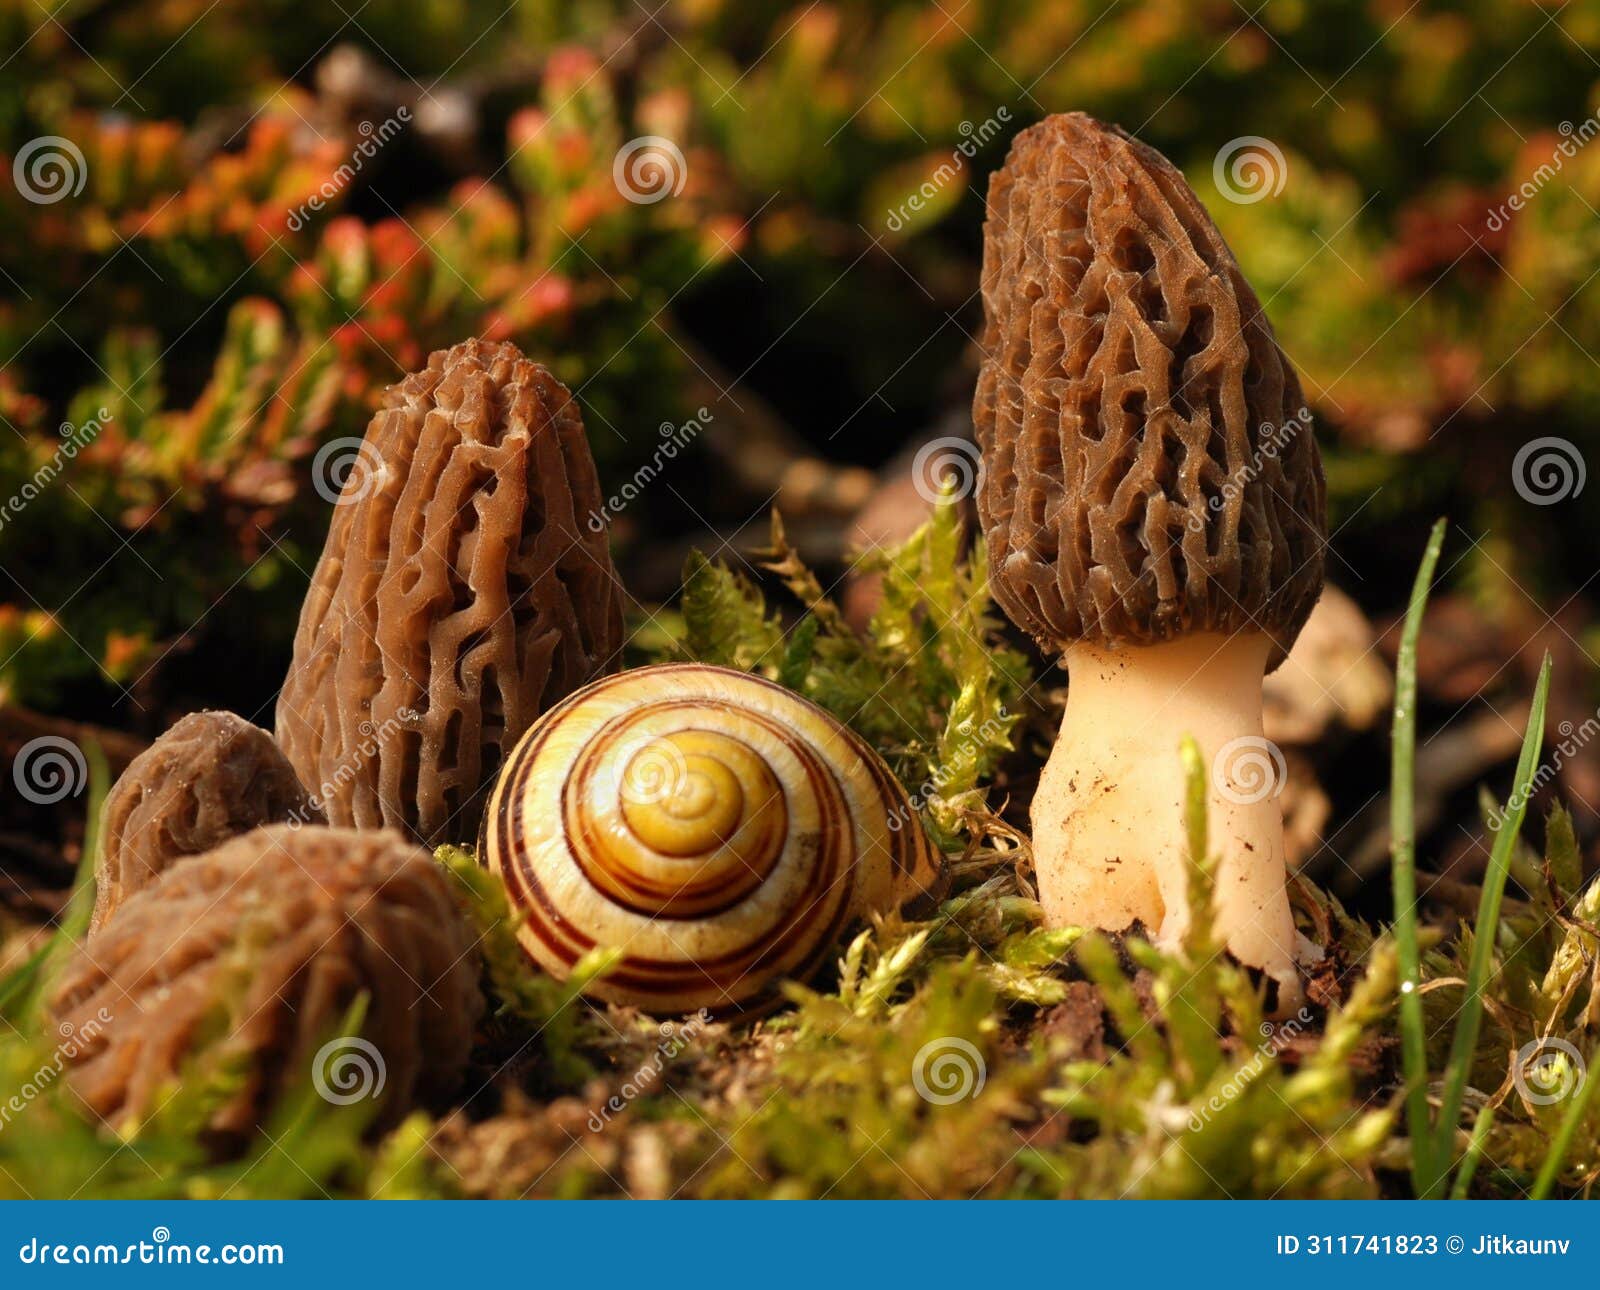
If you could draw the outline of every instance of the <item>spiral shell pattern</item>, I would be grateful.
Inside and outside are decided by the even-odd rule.
[[[563,978],[582,955],[598,946],[622,950],[623,959],[590,993],[659,1014],[707,1010],[715,1016],[747,1012],[772,1003],[780,979],[804,979],[823,961],[850,921],[871,911],[905,907],[934,897],[943,875],[939,857],[920,829],[905,794],[885,764],[859,737],[807,700],[758,676],[716,667],[688,664],[642,668],[595,682],[549,711],[519,741],[492,792],[479,843],[479,857],[501,876],[524,919],[518,934],[525,950],[544,971]]]

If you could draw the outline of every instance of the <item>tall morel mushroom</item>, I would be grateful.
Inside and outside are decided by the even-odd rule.
[[[432,1103],[453,1093],[466,1063],[482,1002],[474,933],[452,890],[450,878],[428,853],[395,832],[273,825],[252,831],[206,854],[181,859],[126,901],[116,918],[65,962],[50,994],[50,1010],[62,1034],[74,1037],[66,1058],[71,1086],[89,1109],[117,1127],[144,1117],[181,1078],[214,1076],[228,1091],[206,1126],[215,1146],[233,1148],[269,1114],[287,1081],[311,1078],[341,1101],[364,1095],[380,1100],[378,1123],[392,1124],[417,1102]],[[363,992],[368,998],[360,1043],[332,1044],[348,1010]]]
[[[1052,117],[1020,134],[989,187],[982,276],[985,323],[974,417],[986,468],[978,496],[998,602],[1069,670],[1067,715],[1033,801],[1034,850],[1041,898],[1050,923],[1120,930],[1139,922],[1170,944],[1190,926],[1178,740],[1191,733],[1212,760],[1209,846],[1219,857],[1215,925],[1234,956],[1278,981],[1281,1002],[1298,996],[1297,938],[1286,894],[1282,818],[1270,781],[1274,751],[1261,735],[1262,676],[1284,658],[1322,589],[1326,520],[1321,464],[1298,381],[1230,250],[1182,176],[1163,156],[1117,129],[1075,114]]]
[[[216,711],[189,714],[178,721],[128,766],[106,797],[91,933],[98,932],[128,897],[149,884],[177,860],[212,849],[231,838],[268,823],[323,823],[322,814],[309,799],[286,758],[268,733],[232,713]]]
[[[611,666],[622,641],[620,592],[603,531],[595,533],[584,520],[603,505],[578,406],[562,382],[510,345],[471,340],[432,355],[427,366],[389,390],[347,478],[302,611],[291,670],[277,705],[277,733],[293,765],[336,825],[401,827],[430,845],[474,836],[487,786],[510,748],[539,714]]]

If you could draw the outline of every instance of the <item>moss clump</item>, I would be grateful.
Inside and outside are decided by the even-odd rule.
[[[881,601],[864,633],[851,631],[842,612],[788,542],[781,522],[774,513],[771,544],[762,564],[781,579],[803,613],[789,628],[749,578],[695,553],[685,568],[681,652],[698,661],[756,671],[801,693],[853,727],[888,759],[937,838],[952,845],[966,819],[984,803],[980,785],[1008,750],[1032,677],[1023,655],[1003,642],[992,609],[982,540],[968,559],[962,560],[963,528],[956,504],[947,501],[911,540],[895,550],[875,548],[857,561],[856,574],[881,578]]]

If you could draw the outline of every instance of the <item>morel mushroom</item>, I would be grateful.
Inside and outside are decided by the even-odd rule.
[[[129,765],[106,797],[103,816],[103,843],[96,874],[96,900],[89,931],[97,932],[127,898],[150,883],[178,859],[209,850],[262,824],[286,822],[323,823],[322,814],[309,799],[286,758],[268,733],[229,712],[200,712],[183,717]]]
[[[396,833],[277,825],[257,829],[206,854],[182,859],[126,901],[117,917],[67,961],[49,999],[54,1021],[73,1039],[67,1058],[72,1087],[89,1109],[115,1126],[140,1119],[180,1077],[218,1073],[241,1082],[207,1125],[219,1149],[234,1146],[264,1119],[286,1081],[309,1078],[334,1101],[381,1098],[377,1124],[392,1124],[417,1102],[435,1102],[454,1091],[466,1061],[482,1002],[474,934],[453,893],[450,879],[428,853]],[[360,1039],[331,1043],[348,1011],[363,991],[369,996]]]
[[[1065,721],[1032,805],[1038,890],[1050,923],[1123,930],[1138,922],[1171,944],[1189,927],[1179,736],[1191,733],[1212,760],[1209,843],[1218,857],[1216,929],[1234,955],[1278,981],[1280,1003],[1298,996],[1297,938],[1287,898],[1281,813],[1273,792],[1277,759],[1262,735],[1262,676],[1284,658],[1321,590],[1326,526],[1323,473],[1298,380],[1231,252],[1182,176],[1163,156],[1115,128],[1078,114],[1053,117],[1020,134],[989,187],[981,285],[986,317],[974,417],[986,467],[978,498],[997,598],[1010,617],[1067,665],[1070,687]]]
[[[487,786],[510,748],[539,714],[611,666],[622,642],[620,591],[603,533],[583,520],[603,505],[578,406],[559,380],[510,345],[472,340],[432,355],[427,366],[388,391],[348,475],[302,611],[290,673],[277,704],[277,731],[288,757],[336,825],[401,827],[428,844],[475,836]]]

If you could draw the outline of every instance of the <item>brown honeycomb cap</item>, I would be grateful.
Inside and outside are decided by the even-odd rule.
[[[208,1121],[208,1136],[217,1147],[234,1146],[268,1115],[289,1082],[309,1076],[337,1083],[341,1072],[325,1065],[347,1046],[321,1047],[335,1037],[358,996],[368,998],[361,1035],[377,1052],[383,1079],[367,1090],[381,1101],[377,1124],[392,1125],[417,1103],[438,1105],[456,1089],[483,1005],[475,932],[455,897],[451,879],[427,852],[393,831],[271,825],[244,834],[205,854],[182,858],[130,897],[105,928],[66,959],[48,997],[52,1018],[72,1043],[62,1048],[73,1090],[90,1110],[116,1126],[148,1114],[178,1080],[226,1075],[229,1092]]]
[[[90,934],[99,930],[125,900],[185,856],[202,853],[258,826],[278,822],[322,823],[323,819],[270,734],[230,712],[208,711],[185,715],[129,765],[106,797],[103,815],[103,843],[96,873],[96,898]]]
[[[1228,246],[1179,171],[1159,153],[1115,127],[1076,113],[1051,117],[1018,135],[988,190],[982,277],[985,322],[973,417],[986,466],[978,497],[997,598],[1010,617],[1053,653],[1073,642],[1156,644],[1192,632],[1264,632],[1273,640],[1269,668],[1285,656],[1321,591],[1326,530],[1324,479],[1300,384]]]
[[[510,749],[539,714],[616,663],[623,639],[621,593],[605,533],[585,520],[605,506],[578,405],[556,376],[511,345],[471,339],[441,352],[388,391],[362,443],[363,468],[348,478],[302,608],[292,664],[277,707],[277,735],[290,762],[336,826],[400,828],[430,845],[475,836],[484,793]]]

